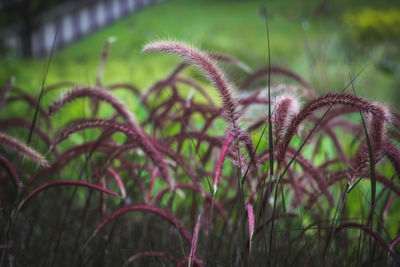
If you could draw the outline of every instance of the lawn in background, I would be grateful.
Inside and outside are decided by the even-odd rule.
[[[71,81],[81,84],[93,85],[104,43],[110,37],[116,37],[116,42],[112,44],[105,74],[105,83],[128,82],[144,89],[173,69],[178,61],[175,57],[160,57],[156,55],[141,55],[141,49],[147,42],[162,38],[184,40],[211,51],[232,55],[244,61],[254,69],[266,65],[266,32],[260,9],[264,5],[268,8],[271,43],[271,60],[273,65],[289,68],[303,76],[319,91],[338,91],[349,81],[349,77],[367,65],[369,65],[356,83],[360,96],[394,105],[398,103],[395,90],[400,83],[395,74],[386,72],[381,69],[388,59],[386,53],[387,45],[383,43],[371,46],[364,46],[355,40],[349,27],[343,21],[344,12],[356,11],[367,6],[380,5],[384,8],[393,8],[395,2],[385,1],[378,3],[371,1],[349,5],[348,1],[328,1],[328,6],[320,9],[320,1],[205,1],[171,0],[149,7],[127,17],[55,53],[47,78],[46,84],[64,81]],[[9,57],[1,58],[0,84],[4,84],[11,75],[16,76],[16,85],[34,94],[39,91],[43,77],[43,70],[48,58],[19,60]],[[232,80],[239,81],[241,75],[231,72]],[[388,62],[396,67],[398,63]]]

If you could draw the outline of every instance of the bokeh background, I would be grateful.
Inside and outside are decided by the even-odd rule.
[[[400,103],[400,0],[377,0],[176,0],[0,0],[0,89],[13,77],[15,83],[0,113],[0,121],[22,119],[34,121],[34,107],[42,88],[62,82],[69,82],[45,93],[39,104],[46,109],[55,100],[76,86],[101,84],[105,88],[109,85],[118,83],[131,84],[143,92],[172,72],[181,60],[177,57],[152,53],[143,55],[141,51],[145,44],[160,39],[182,40],[205,50],[233,56],[246,64],[250,73],[268,65],[267,33],[263,9],[267,9],[270,41],[271,66],[288,69],[298,74],[320,94],[342,91],[353,76],[363,70],[354,83],[357,95],[371,102],[385,103],[399,111]],[[97,207],[93,209],[93,216],[83,217],[90,202],[87,191],[61,189],[44,194],[25,211],[15,228],[15,245],[9,249],[11,262],[42,262],[62,266],[70,262],[93,260],[93,266],[116,264],[141,251],[157,249],[181,256],[178,238],[155,219],[151,217],[130,217],[114,233],[106,236],[115,237],[115,244],[101,238],[93,239],[88,248],[94,251],[82,256],[72,257],[71,251],[78,251],[98,224]],[[299,255],[300,261],[309,258],[302,248],[286,244],[298,233],[290,231],[293,236],[287,239],[287,231],[322,221],[321,229],[310,232],[308,241],[318,250],[324,247],[326,229],[323,224],[335,226],[345,210],[344,222],[349,218],[365,225],[369,207],[369,194],[373,181],[359,178],[357,188],[343,202],[342,210],[338,212],[339,207],[314,206],[303,215],[302,206],[297,211],[302,215],[291,225],[282,225],[275,228],[274,246],[276,261]],[[112,92],[137,118],[146,133],[153,133],[157,141],[184,132],[185,123],[168,119],[160,127],[151,112],[168,98],[168,86],[159,95],[152,94],[145,106],[139,97],[126,90],[117,90]],[[42,115],[35,121],[37,129],[44,129],[51,139],[57,135],[55,130],[66,129],[74,119],[113,117],[115,110],[103,102],[94,113],[95,102],[81,99],[68,104],[68,108],[51,117],[52,129],[47,129]],[[111,157],[100,152],[91,158],[97,143],[91,152],[75,156],[71,164],[48,173],[48,180],[97,177],[95,172],[107,166],[117,169],[122,162],[108,162]],[[346,157],[342,157],[328,135],[322,132],[319,139],[302,150],[300,154],[318,168],[338,156],[339,162],[328,166],[340,171],[348,170]],[[399,237],[400,203],[398,198],[385,190],[391,187],[379,182],[376,191],[388,205],[376,207],[385,218],[377,225],[387,242]],[[195,215],[203,205],[195,195],[179,193],[175,201],[175,194],[159,206],[167,207],[190,228],[194,229]],[[200,167],[214,175],[216,158],[202,142],[198,155],[205,159],[198,162],[188,139],[179,150],[190,167],[203,178]],[[357,229],[339,238],[331,260],[347,259],[351,263],[364,264],[363,253],[354,257],[354,237],[361,241],[361,235]],[[138,175],[155,193],[165,189],[165,182],[158,180],[150,187],[152,172],[146,169],[142,172],[141,165],[147,166],[147,155],[136,150],[131,154],[128,146],[127,159],[139,166]],[[107,213],[115,210],[123,204],[142,203],[140,190],[131,174],[121,170],[130,195],[125,202],[109,200]],[[353,156],[363,144],[364,128],[359,133],[334,131],[346,154]],[[62,151],[99,139],[103,132],[98,129],[89,129],[80,134],[74,134],[57,147]],[[237,223],[242,218],[234,213],[236,205],[230,200],[240,199],[238,192],[228,179],[224,180],[217,200],[226,201]],[[225,232],[226,225],[215,225],[225,231],[215,231],[215,239],[228,246],[217,256],[224,257],[237,248],[232,241],[241,234]],[[220,99],[217,92],[196,68],[188,67],[183,75],[201,84],[216,101]],[[221,66],[235,85],[240,85],[249,73],[221,62]],[[228,123],[218,117],[207,131],[211,138],[222,137]],[[28,177],[37,171],[34,163],[20,160],[18,155],[9,154],[11,159],[24,164],[17,170]],[[48,145],[35,136],[30,145],[54,162]],[[395,177],[395,170],[387,161],[375,169],[385,177]],[[268,138],[257,131],[252,131],[253,142],[260,140],[260,151],[267,152]],[[4,211],[11,210],[17,204],[16,191],[8,190]],[[235,163],[226,162],[222,174],[236,180]],[[11,129],[6,133],[20,140],[26,140],[29,130]],[[201,115],[191,117],[194,131],[200,131],[206,118]],[[347,180],[331,189],[338,204],[345,187]],[[271,85],[296,82],[280,75],[272,75]],[[131,141],[121,133],[115,133],[110,139],[124,147],[125,141]],[[185,173],[181,178],[180,168],[172,168],[180,181],[193,183]],[[26,255],[30,250],[17,244],[25,241],[25,235],[36,251]],[[296,149],[301,145],[303,135],[294,136],[291,146]],[[361,252],[372,248],[369,236],[365,235],[365,241]],[[359,113],[349,114],[349,121],[361,123]],[[267,251],[261,250],[254,261],[265,261]],[[205,228],[201,228],[200,246],[206,246]],[[26,99],[15,101],[28,94],[33,97],[33,105],[29,106]],[[392,139],[399,135],[398,123],[393,125]],[[186,85],[178,94],[190,94],[190,88]],[[269,171],[269,163],[260,166],[261,173]],[[208,190],[207,179],[202,179],[201,189]],[[296,165],[293,170],[302,174],[303,169]],[[257,115],[267,114],[266,110],[258,109]],[[103,76],[102,83],[95,82],[97,76]],[[104,75],[98,75],[104,62]],[[313,125],[311,121],[306,124],[306,131]],[[267,81],[263,80],[259,85],[266,87]],[[103,51],[108,51],[106,63]],[[287,200],[296,199],[289,194]],[[105,249],[109,243],[111,253]],[[174,159],[171,164],[181,164]],[[0,223],[7,222],[2,216]]]
[[[267,65],[266,27],[261,10],[264,5],[268,10],[271,47],[271,61],[273,66],[281,66],[295,71],[312,84],[321,93],[329,91],[336,92],[349,82],[349,77],[368,66],[355,83],[358,95],[368,99],[383,102],[393,106],[400,104],[399,46],[400,42],[400,1],[312,0],[301,0],[297,1],[281,0],[258,1],[254,0],[174,0],[157,1],[145,0],[97,0],[75,1],[51,0],[2,0],[0,8],[0,84],[4,85],[11,76],[15,77],[15,85],[33,94],[38,93],[41,87],[54,36],[57,30],[56,48],[46,80],[46,85],[68,80],[77,84],[93,85],[106,39],[113,38],[104,77],[105,83],[128,82],[144,89],[173,69],[178,61],[175,57],[141,54],[141,49],[147,42],[159,39],[174,39],[187,41],[208,50],[231,55],[245,62],[254,70]],[[243,74],[227,69],[231,79],[240,82]],[[71,37],[71,31],[78,32],[68,44],[62,40]],[[100,10],[105,18],[97,18],[94,12]],[[273,77],[272,83],[282,83]],[[61,25],[67,16],[67,25]],[[188,75],[197,75],[194,71]]]

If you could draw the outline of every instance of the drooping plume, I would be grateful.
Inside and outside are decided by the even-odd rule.
[[[117,99],[112,95],[106,91],[97,88],[86,87],[82,88],[77,88],[68,92],[62,96],[56,101],[52,103],[50,107],[48,112],[50,117],[59,110],[66,104],[73,101],[78,98],[87,97],[94,99],[100,100],[104,101],[108,103],[128,122],[131,126],[136,127],[135,117],[132,112],[127,109],[122,102]]]
[[[279,96],[275,102],[275,106],[274,110],[275,110],[272,116],[272,122],[274,126],[274,132],[275,142],[277,142],[281,139],[288,127],[291,119],[298,113],[299,109],[299,102],[297,98],[291,95],[284,94]]]
[[[175,184],[170,175],[166,164],[161,154],[155,146],[157,142],[153,140],[148,136],[141,131],[135,128],[128,125],[109,120],[86,119],[86,120],[80,121],[72,125],[59,134],[55,141],[55,145],[68,138],[71,134],[85,129],[92,128],[97,128],[108,129],[114,131],[118,131],[123,133],[127,135],[132,141],[137,143],[143,150],[152,160],[157,166],[167,182],[171,185]]]
[[[312,114],[315,111],[325,107],[329,107],[335,105],[344,105],[353,107],[365,113],[369,113],[372,117],[370,125],[370,133],[371,141],[374,151],[380,147],[385,131],[386,124],[388,120],[385,111],[381,106],[375,105],[363,99],[350,94],[327,94],[316,99],[310,102],[292,119],[284,136],[278,147],[278,153],[277,158],[278,164],[282,164],[287,149],[292,138],[306,118]]]
[[[20,153],[21,155],[30,159],[34,162],[44,167],[46,167],[49,165],[47,161],[44,156],[43,156],[38,152],[14,138],[0,132],[0,145],[13,151],[16,152]]]
[[[247,212],[248,216],[249,232],[249,236],[250,244],[254,233],[254,229],[255,219],[254,215],[253,206],[251,204],[247,204],[246,207]]]
[[[234,139],[232,134],[230,133],[226,138],[222,147],[221,150],[217,165],[213,186],[213,194],[215,197],[219,182],[221,175],[223,164],[225,160],[226,156],[230,146]]]
[[[202,70],[213,84],[218,91],[222,99],[224,109],[227,114],[235,132],[235,137],[237,136],[238,126],[238,115],[236,111],[236,104],[232,95],[232,85],[229,83],[224,74],[208,55],[194,47],[182,42],[170,41],[159,41],[148,44],[141,50],[145,53],[153,51],[157,51],[162,52],[179,55],[189,62]]]

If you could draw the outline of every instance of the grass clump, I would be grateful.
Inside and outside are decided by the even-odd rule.
[[[209,53],[183,42],[173,41],[157,41],[145,45],[143,52],[164,52],[178,55],[185,60],[147,88],[128,82],[107,84],[103,78],[107,57],[103,57],[96,78],[96,86],[80,85],[62,81],[42,88],[41,96],[52,98],[48,102],[38,101],[9,82],[1,92],[3,107],[16,100],[26,104],[37,114],[36,127],[14,114],[0,121],[0,160],[2,164],[0,199],[2,232],[0,236],[1,265],[80,266],[138,265],[209,266],[284,266],[297,265],[318,266],[322,264],[363,265],[367,264],[394,265],[399,264],[398,208],[400,157],[400,114],[396,110],[346,92],[347,87],[354,85],[357,75],[340,91],[321,95],[307,79],[287,68],[271,65],[252,68],[231,56]],[[2,132],[10,128],[26,128],[32,137],[30,147]],[[236,83],[225,73],[223,64],[236,68],[245,77]],[[127,105],[113,93],[116,87],[134,99],[139,107]],[[60,120],[61,115],[70,112],[79,104],[84,105],[85,112]],[[270,79],[276,75],[284,75],[290,84],[274,84]],[[209,79],[207,83],[200,75],[190,76],[185,70],[196,71],[190,66],[195,66]],[[134,109],[143,109],[143,116],[134,116]],[[49,97],[51,92],[65,92],[59,97]],[[32,162],[20,161],[21,155],[31,158]],[[10,141],[19,155],[9,151]],[[107,55],[109,46],[107,42],[103,55]],[[267,74],[269,82],[267,86],[263,82]],[[45,157],[32,148],[45,152]]]

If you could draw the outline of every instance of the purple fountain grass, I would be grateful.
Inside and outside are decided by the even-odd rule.
[[[313,180],[317,183],[319,190],[324,194],[331,205],[333,205],[333,197],[329,191],[328,190],[328,185],[323,176],[323,173],[321,168],[314,167],[313,163],[300,154],[296,157],[295,161],[303,170],[303,172],[309,174]],[[261,163],[265,163],[269,162],[269,152],[265,151],[263,155],[259,158]],[[294,148],[290,147],[289,146],[288,151],[286,156],[290,158],[291,157],[295,154],[296,150]],[[260,185],[257,186],[257,192],[260,188]]]
[[[254,231],[255,219],[254,215],[253,206],[252,205],[248,203],[246,206],[247,213],[248,217],[248,221],[249,239],[249,254],[251,251],[252,246],[252,242]]]
[[[294,96],[290,95],[281,95],[275,102],[275,111],[272,117],[272,122],[274,126],[274,131],[275,143],[278,143],[281,139],[286,130],[287,129],[292,118],[298,113],[300,104],[298,99]]]
[[[390,142],[384,141],[382,147],[382,149],[386,156],[391,162],[396,172],[397,177],[400,177],[400,152],[398,148]]]
[[[15,168],[12,165],[4,156],[0,155],[0,163],[7,171],[18,189],[22,186],[22,183],[17,174],[17,172]]]
[[[226,137],[223,145],[221,149],[220,155],[218,160],[216,169],[215,174],[215,176],[213,184],[213,196],[215,197],[218,187],[219,181],[221,177],[222,168],[229,148],[234,139],[234,137],[230,132],[227,137]]]
[[[121,164],[120,167],[116,168],[116,170],[127,171],[133,179],[138,187],[139,191],[144,198],[145,194],[145,191],[143,183],[140,176],[141,171],[145,170],[149,172],[151,172],[154,168],[154,166],[150,165],[148,162],[144,164],[140,164],[134,163],[125,155],[120,155],[114,159],[118,160]]]
[[[30,186],[39,180],[40,178],[44,178],[46,173],[51,174],[52,172],[61,170],[69,163],[73,160],[77,158],[88,151],[95,149],[97,151],[101,151],[107,154],[111,154],[111,152],[118,148],[117,144],[111,143],[101,145],[97,142],[90,142],[80,145],[73,147],[66,151],[57,158],[46,168],[40,170],[32,175],[30,180],[28,181],[23,190],[27,190]]]
[[[248,107],[252,105],[260,104],[264,104],[269,105],[270,103],[274,103],[274,100],[269,101],[268,97],[264,96],[261,91],[257,91],[253,93],[252,93],[249,95],[244,95],[240,96],[238,100],[238,104],[245,107]]]
[[[271,88],[271,91],[277,94],[282,94],[280,93],[289,94],[294,94],[299,97],[309,99],[314,99],[318,96],[316,92],[313,89],[309,88],[305,88],[288,84],[282,83],[284,84],[279,84]]]
[[[200,225],[201,213],[200,213],[197,218],[197,219],[193,233],[193,235],[191,243],[191,247],[188,259],[188,266],[191,267],[193,266],[193,259],[195,258],[197,245],[198,239],[198,235],[200,227]]]
[[[150,202],[153,188],[155,180],[157,177],[159,173],[159,169],[157,168],[155,168],[152,172],[152,173],[148,189],[146,197],[146,204],[148,204]]]
[[[373,117],[370,125],[371,127],[371,142],[376,150],[380,145],[385,132],[385,125],[388,118],[386,118],[384,109],[367,101],[350,94],[328,94],[318,98],[310,102],[293,118],[283,139],[279,144],[277,157],[278,165],[281,167],[283,159],[290,141],[299,128],[303,121],[313,112],[322,108],[337,105],[346,105],[354,107],[366,113],[370,113]]]
[[[303,202],[304,196],[305,195],[310,194],[310,193],[302,183],[302,180],[301,180],[297,178],[290,177],[289,180],[293,185],[294,192],[292,201],[290,205],[290,210],[292,211],[299,206]]]
[[[66,104],[73,101],[78,98],[86,97],[90,97],[91,99],[95,99],[102,100],[108,103],[133,127],[137,127],[135,117],[132,112],[127,109],[122,102],[121,102],[112,95],[106,91],[101,89],[88,87],[83,88],[77,88],[68,92],[62,96],[56,101],[52,103],[49,107],[48,112],[49,116],[51,116],[58,111]]]
[[[47,114],[47,113],[42,107],[37,105],[37,103],[36,99],[22,91],[14,90],[19,93],[17,94],[19,95],[8,97],[6,100],[6,104],[9,104],[13,102],[20,101],[27,103],[31,109],[35,110],[37,108],[41,118],[46,122],[47,125],[51,130],[52,126],[50,119]]]
[[[231,56],[223,54],[217,53],[208,53],[208,57],[209,55],[212,59],[228,63],[232,64],[238,67],[244,71],[248,73],[251,73],[252,71],[251,66],[250,68],[247,64],[240,60]]]
[[[183,104],[183,99],[179,98],[174,95],[168,100],[155,107],[151,110],[148,119],[143,123],[146,124],[150,123],[154,121],[160,127],[158,128],[163,128],[164,124],[168,121],[173,121],[173,118],[171,114],[170,114],[173,110],[174,105],[178,104]],[[177,116],[175,117],[178,119],[181,117]],[[158,111],[161,110],[161,112]]]
[[[154,42],[147,45],[142,49],[144,53],[156,51],[179,55],[185,59],[190,63],[200,68],[208,77],[220,94],[223,101],[224,110],[226,111],[235,133],[235,138],[238,134],[237,131],[239,130],[238,121],[238,115],[236,111],[236,104],[232,96],[232,85],[228,81],[223,73],[211,59],[207,54],[202,52],[196,48],[184,43],[171,41],[157,41],[159,42]]]
[[[237,164],[242,164],[241,168],[240,168],[242,171],[241,175],[242,175],[241,183],[243,184],[246,180],[251,193],[253,194],[255,189],[253,187],[250,179],[246,179],[249,169],[252,168],[254,176],[258,179],[259,179],[258,172],[258,157],[256,153],[256,148],[255,150],[250,134],[242,130],[240,130],[239,133],[239,140],[242,145],[247,149],[248,157],[249,155],[249,160],[248,167],[244,166],[247,164],[245,158],[243,160],[239,160]],[[243,158],[245,154],[241,154],[238,156],[243,156]]]
[[[96,190],[110,195],[116,197],[120,198],[120,196],[116,193],[109,190],[98,185],[86,182],[81,181],[69,180],[57,180],[59,181],[49,182],[44,184],[38,187],[31,192],[30,192],[28,196],[23,199],[18,206],[14,213],[14,217],[16,217],[19,213],[26,206],[27,202],[40,193],[40,192],[49,188],[61,186],[67,186],[84,187]]]
[[[257,130],[262,126],[263,126],[268,122],[268,118],[261,118],[261,119],[257,121],[250,125],[247,129],[248,132],[252,132]]]
[[[135,261],[141,258],[146,257],[156,257],[168,259],[169,261],[173,262],[175,266],[178,264],[178,259],[164,252],[152,251],[147,251],[145,252],[140,252],[132,256],[126,260],[123,266],[125,267],[129,265]]]
[[[3,131],[7,130],[9,128],[16,128],[16,127],[25,129],[30,130],[32,122],[24,119],[17,118],[14,118],[10,119],[0,120],[0,130]],[[50,146],[52,142],[50,138],[45,131],[37,127],[36,126],[33,130],[33,132],[39,137],[41,138],[46,145]],[[52,152],[56,155],[58,155],[58,151],[56,150]]]
[[[143,123],[146,124],[155,121],[159,127],[159,129],[163,127],[167,122],[175,122],[182,123],[182,116],[178,113],[177,115],[176,107],[174,111],[174,105],[177,103],[172,101],[171,102],[162,104],[163,105],[158,107],[155,109],[159,109],[163,108],[164,110],[159,114],[154,115],[156,110],[154,110],[147,120]],[[188,115],[194,116],[198,112],[203,118],[203,119],[208,121],[208,123],[212,123],[214,120],[222,114],[223,110],[200,104],[196,103],[191,103],[191,107],[190,111],[184,112],[185,116],[190,116]],[[181,100],[179,104],[183,104],[185,102]]]
[[[400,189],[397,177],[400,173],[399,126],[400,114],[381,105],[348,94],[330,94],[316,98],[316,93],[308,82],[292,71],[282,68],[264,69],[244,77],[243,87],[253,90],[234,98],[234,88],[216,62],[228,63],[249,72],[248,66],[229,56],[207,53],[184,43],[161,41],[144,46],[143,52],[159,51],[181,56],[185,61],[144,91],[128,83],[116,83],[106,87],[102,80],[107,52],[105,48],[96,81],[98,88],[83,86],[68,92],[49,106],[50,115],[62,109],[68,113],[67,103],[85,97],[92,103],[103,102],[114,113],[110,119],[96,119],[96,112],[91,113],[92,119],[71,120],[61,127],[55,138],[46,111],[38,109],[49,124],[33,129],[40,146],[50,145],[51,166],[32,170],[31,164],[13,164],[7,154],[0,155],[0,164],[3,168],[0,180],[0,207],[3,211],[5,237],[0,246],[6,261],[11,254],[16,259],[11,263],[51,265],[61,262],[73,266],[152,264],[159,262],[179,266],[228,265],[258,265],[268,259],[269,265],[316,264],[322,262],[319,258],[329,235],[336,200],[350,178],[369,179],[379,184],[376,202],[378,206],[370,213],[379,218],[376,229],[364,222],[364,210],[360,224],[349,222],[350,218],[358,218],[360,209],[353,210],[353,203],[347,203],[343,215],[333,224],[335,229],[331,235],[336,258],[328,257],[325,264],[341,262],[346,265],[362,262],[372,253],[376,263],[397,265],[400,237],[386,231],[396,225],[393,221]],[[0,123],[0,144],[8,149],[7,131],[30,129],[30,122],[5,113],[5,118]],[[138,123],[129,109],[108,90],[124,90],[133,97],[141,97],[144,118]],[[205,74],[222,101],[215,101],[195,75],[189,78],[182,71],[192,64]],[[269,72],[287,76],[300,86],[284,85],[257,88]],[[95,141],[88,141],[83,131],[84,144],[75,145],[71,135],[87,128],[102,132]],[[22,90],[14,87],[13,96],[7,98],[5,104],[21,99],[33,108],[38,102]],[[49,194],[38,195],[53,187],[59,187],[60,208],[47,203]],[[254,145],[253,140],[267,123],[268,139],[261,137],[260,147]],[[65,82],[46,87],[46,92],[59,88],[72,88],[76,83]],[[303,137],[298,130],[302,127],[310,131],[298,150],[294,145]],[[354,120],[352,112],[363,112],[367,124]],[[258,107],[269,108],[268,117],[254,111]],[[366,128],[371,139],[373,157],[366,144]],[[78,174],[74,180],[55,180],[71,173]],[[24,185],[17,193],[9,183],[20,184],[23,176]],[[122,258],[118,251],[127,246],[132,252]],[[144,212],[146,216],[120,217],[131,212]],[[368,194],[363,183],[357,188],[361,197]],[[88,190],[85,199],[75,200],[81,190]],[[299,109],[299,99],[307,99],[308,103]],[[242,131],[239,122],[247,123],[249,129]],[[116,139],[115,133],[124,135],[122,143]],[[368,248],[368,237],[372,240],[373,254]],[[306,143],[311,145],[308,151],[300,152]],[[164,91],[168,93],[165,99],[157,96]],[[4,89],[0,93],[0,100],[5,100]],[[271,99],[268,95],[273,91],[278,96]],[[350,140],[342,140],[342,134],[349,135]],[[357,257],[347,258],[357,249]],[[191,232],[185,229],[194,222]],[[365,211],[370,206],[366,198]],[[359,248],[353,248],[359,238]],[[171,246],[171,240],[181,241]],[[138,242],[130,242],[133,235]],[[81,245],[86,236],[90,240]],[[7,230],[7,219],[12,227]],[[62,149],[62,153],[57,153],[56,148]],[[80,230],[75,234],[76,224]],[[322,113],[327,108],[331,113]],[[273,195],[271,189],[278,188]]]
[[[155,195],[151,201],[153,203],[159,202],[166,193],[171,191],[174,190],[183,189],[187,189],[192,190],[192,191],[197,193],[206,198],[206,201],[210,202],[214,201],[214,205],[219,214],[220,214],[227,224],[229,228],[233,224],[231,223],[227,212],[222,204],[215,199],[213,201],[213,196],[206,192],[202,187],[191,184],[179,183],[177,184],[176,184],[174,188],[168,187],[161,190]]]
[[[268,226],[271,222],[287,218],[288,217],[290,217],[295,218],[299,216],[295,213],[293,213],[287,212],[286,214],[282,213],[283,214],[277,214],[272,218],[270,218],[267,220],[256,229],[255,230],[253,233],[253,240],[254,238],[254,237],[261,233],[264,228],[268,227]]]
[[[373,150],[372,159],[368,152],[368,148],[365,146],[361,147],[360,147],[356,155],[353,159],[348,175],[348,179],[349,179],[348,183],[351,187],[355,182],[358,178],[359,178],[364,174],[366,169],[368,169],[369,165],[370,162],[371,164],[371,159],[374,164],[378,163],[379,159],[383,156],[383,151],[381,150],[375,151],[377,150]]]
[[[106,186],[105,178],[101,176],[99,170],[92,160],[92,166],[93,174],[96,184],[101,187],[105,188]],[[102,220],[104,219],[104,215],[106,208],[106,203],[104,200],[104,193],[102,192],[100,192],[99,201],[99,216],[100,220]]]
[[[382,217],[384,221],[387,217],[390,209],[393,203],[398,197],[397,195],[394,195],[388,199],[385,205]]]
[[[126,83],[115,83],[117,84],[112,84],[107,86],[105,89],[111,91],[119,89],[126,89],[130,92],[134,94],[136,96],[140,96],[140,88],[139,90],[136,86]]]
[[[211,106],[215,106],[214,101],[212,98],[202,86],[196,82],[190,79],[182,77],[177,77],[172,81],[175,82],[185,84],[189,86],[200,93],[201,94],[206,98],[208,102]]]
[[[176,141],[176,142],[181,143],[185,142],[188,139],[196,139],[200,142],[205,142],[209,143],[210,146],[215,147],[221,147],[224,140],[220,137],[214,137],[202,132],[197,132],[191,131],[189,132],[181,132],[169,137],[165,138],[164,141],[165,143],[170,144]]]
[[[400,132],[398,132],[394,130],[389,130],[388,132],[388,136],[393,139],[397,141],[398,142],[400,142]]]
[[[399,236],[395,238],[390,245],[389,248],[392,253],[393,254],[394,254],[394,250],[397,245],[399,244],[400,240],[400,236]]]
[[[271,73],[281,74],[289,77],[292,78],[298,82],[310,91],[312,92],[313,96],[315,96],[315,94],[312,90],[312,85],[311,87],[310,83],[305,80],[299,75],[291,70],[281,67],[269,67],[271,68],[266,67],[268,68],[263,68],[257,71],[253,74],[249,76],[245,82],[243,82],[240,88],[243,89],[248,89],[255,80],[262,78],[270,73],[273,74]]]
[[[93,236],[97,235],[101,229],[105,227],[109,223],[125,213],[136,211],[150,212],[163,218],[169,222],[174,228],[177,228],[180,233],[190,245],[192,238],[191,234],[187,231],[181,222],[175,217],[167,211],[157,207],[149,205],[143,204],[135,204],[133,205],[125,206],[115,211],[101,222],[94,231]]]
[[[184,62],[182,62],[173,70],[171,74],[170,74],[165,78],[161,80],[158,81],[154,84],[141,95],[141,101],[147,108],[148,106],[148,99],[151,93],[157,92],[158,91],[164,88],[183,70],[188,66],[188,64]]]
[[[186,159],[180,154],[176,152],[172,149],[166,145],[161,142],[157,142],[153,144],[155,145],[155,147],[164,154],[174,160],[177,164],[177,166],[181,167],[188,176],[192,181],[197,181],[200,179],[199,178],[191,167],[186,163]]]
[[[386,251],[390,253],[392,253],[392,250],[391,252],[390,248],[386,242],[381,236],[378,232],[374,231],[370,228],[370,226],[354,222],[347,222],[349,223],[344,223],[338,226],[336,230],[335,229],[335,234],[342,230],[352,228],[361,230],[366,233],[373,237],[382,248]],[[325,247],[325,251],[327,248],[328,247]]]
[[[255,152],[255,148],[254,147],[253,142],[250,135],[246,132],[242,130],[240,130],[239,133],[239,140],[244,146],[247,149],[249,156],[253,158],[253,162],[257,163],[257,156]]]
[[[117,172],[111,169],[107,168],[106,171],[112,175],[116,181],[121,192],[121,198],[124,199],[126,198],[126,192],[124,184],[121,179]]]
[[[336,149],[337,152],[341,158],[341,159],[344,163],[348,164],[349,160],[341,144],[337,135],[334,130],[335,127],[340,126],[346,126],[344,127],[350,126],[345,123],[346,124],[342,124],[339,120],[339,122],[335,121],[331,121],[329,122],[322,122],[319,126],[319,127],[310,138],[311,141],[314,136],[316,136],[316,132],[322,131],[326,133],[328,135]],[[321,134],[319,137],[320,137],[319,142],[317,142],[315,148],[321,147],[320,146],[320,142],[321,142],[324,135]],[[319,121],[319,118],[312,116],[310,116],[310,120],[316,123]],[[352,133],[355,131],[349,131]],[[316,154],[317,150],[316,148],[315,152]]]
[[[154,140],[150,140],[150,137],[144,136],[134,128],[124,124],[113,121],[107,120],[92,119],[88,119],[75,123],[69,127],[59,134],[54,143],[57,144],[69,137],[73,133],[86,129],[91,128],[97,128],[110,129],[121,132],[127,135],[132,141],[137,143],[143,150],[153,161],[157,166],[167,182],[171,185],[175,184],[170,175],[166,164],[161,155],[154,145],[156,143]]]
[[[331,172],[325,174],[327,178],[327,188],[337,183],[342,182],[342,180],[347,180],[349,183],[349,179],[348,172],[346,171],[339,171],[335,170],[337,171],[329,171]],[[400,195],[400,187],[398,186],[391,180],[382,175],[378,172],[376,172],[376,181],[380,183],[385,187],[392,191],[394,193],[398,195]],[[310,199],[308,204],[305,205],[305,209],[310,209],[316,200],[316,198],[320,196],[320,194],[316,194],[315,193],[314,198]],[[369,175],[368,177],[369,172],[367,171],[362,174],[362,177],[370,179]]]
[[[311,162],[306,159],[301,155],[296,156],[296,162],[302,167],[304,171],[310,174],[317,183],[322,193],[323,192],[324,193],[331,205],[333,205],[334,199],[333,201],[333,197],[327,189],[327,185],[322,175],[322,172],[313,166],[312,162]],[[292,156],[296,153],[296,150],[290,147],[289,146],[288,151],[291,157]]]
[[[400,186],[396,185],[396,183],[388,178],[382,175],[377,171],[376,172],[376,181],[380,183],[387,188],[398,195],[400,195]],[[328,186],[332,186],[333,184],[341,181],[342,180],[347,179],[348,181],[348,173],[344,171],[339,172],[339,171],[335,172],[332,172],[331,175],[332,177],[328,183]],[[368,171],[366,171],[362,176],[362,177],[370,179]]]
[[[397,147],[386,141],[382,141],[381,149],[377,151],[374,155],[374,159],[375,165],[385,155],[391,162],[394,168],[397,175],[399,175],[400,171],[400,152]],[[348,175],[349,180],[349,184],[353,184],[357,178],[364,175],[365,171],[368,168],[369,156],[364,146],[358,153],[356,157]]]
[[[14,138],[4,134],[0,132],[0,144],[1,146],[14,152],[18,152],[20,154],[24,157],[28,158],[34,162],[44,167],[48,167],[49,165],[47,161],[44,156],[43,156],[38,152]]]
[[[178,74],[182,72],[188,65],[186,62],[183,62],[177,66],[172,72],[172,73],[165,78],[157,82],[147,90],[143,94],[141,98],[143,104],[147,105],[147,100],[150,94],[158,91],[166,87],[172,83],[177,82],[184,83],[194,88],[204,95],[212,104],[213,102],[212,98],[210,98],[206,92],[200,85],[195,82],[191,80],[186,78],[178,77]],[[213,53],[206,54],[211,58],[215,60],[222,61],[233,64],[245,70],[250,68],[246,64],[234,58],[224,55]]]
[[[351,113],[360,112],[358,111],[360,110],[353,106],[336,106],[338,107],[333,107],[330,113],[326,115],[326,116],[320,125],[330,124],[330,125],[340,121],[345,121],[349,123],[349,121],[344,119],[340,120],[339,119],[338,117],[342,117],[342,118],[346,115]],[[310,118],[313,120],[313,119],[311,116]],[[357,125],[359,125],[358,122]]]
[[[213,113],[204,118],[205,120],[201,130],[201,133],[204,134],[209,130],[213,123],[219,116],[220,112],[218,111],[217,111]],[[199,142],[196,148],[196,154],[200,146],[200,142]]]
[[[44,89],[43,95],[47,95],[46,94],[55,90],[64,88],[79,87],[84,86],[81,84],[79,84],[75,82],[67,81],[63,81],[61,82],[57,82],[57,83],[46,86]]]

